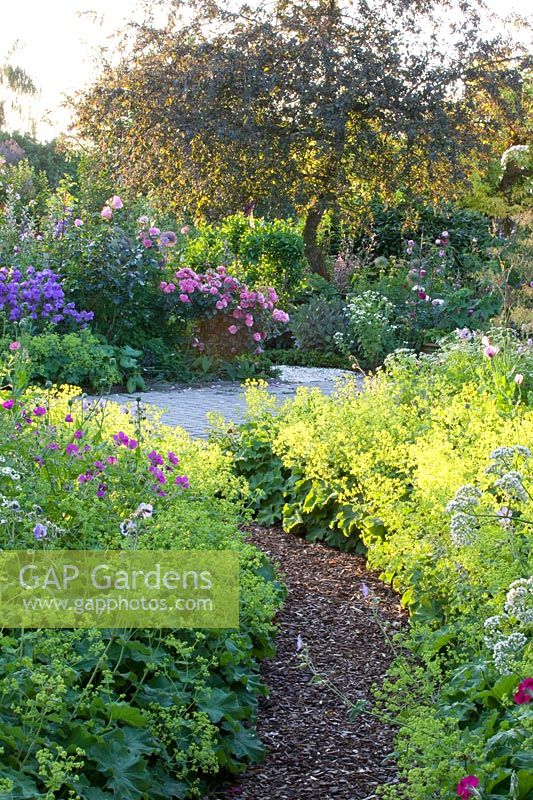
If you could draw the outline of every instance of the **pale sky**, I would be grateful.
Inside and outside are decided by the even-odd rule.
[[[2,11],[0,30],[0,62],[16,40],[21,44],[14,61],[24,67],[40,89],[40,97],[32,100],[32,116],[37,120],[37,134],[40,139],[46,140],[67,129],[69,120],[68,112],[60,107],[65,96],[89,83],[94,73],[93,60],[99,46],[112,47],[111,34],[118,28],[139,16],[139,0],[15,0],[11,0]],[[528,15],[531,5],[530,0],[487,0],[489,6],[502,15],[513,12]],[[8,119],[11,126],[28,127],[13,118]]]

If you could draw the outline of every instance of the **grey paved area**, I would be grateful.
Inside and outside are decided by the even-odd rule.
[[[208,433],[207,412],[220,412],[228,422],[241,423],[245,417],[245,391],[242,385],[226,382],[221,382],[199,387],[172,387],[162,390],[154,390],[132,394],[120,394],[110,395],[108,399],[123,405],[131,404],[139,396],[146,405],[153,405],[163,409],[162,422],[169,425],[182,427],[192,435],[198,437],[206,437]],[[292,397],[299,386],[316,387],[326,394],[331,394],[343,377],[353,374],[337,369],[282,367],[280,378],[269,382],[268,391],[282,402]]]

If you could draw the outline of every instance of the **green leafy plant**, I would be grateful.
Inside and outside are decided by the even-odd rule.
[[[347,312],[342,298],[328,299],[316,295],[307,303],[298,307],[291,317],[290,329],[295,341],[296,349],[303,351],[311,350],[320,352],[337,353],[339,348],[336,335],[345,331],[347,327]]]

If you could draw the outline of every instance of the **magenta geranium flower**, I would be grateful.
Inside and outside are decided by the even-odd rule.
[[[190,488],[190,485],[189,480],[187,476],[177,476],[174,481],[175,485],[181,486],[182,488],[186,489]]]
[[[38,406],[33,410],[33,414],[38,417],[46,415],[46,408],[41,406]]]
[[[465,776],[457,785],[457,796],[466,800],[474,795],[473,789],[474,789],[478,786],[480,782],[478,778],[474,775]]]
[[[10,398],[2,403],[2,407],[5,409],[9,410],[9,409],[13,408],[14,404],[14,399]]]
[[[526,678],[519,684],[518,689],[513,698],[516,704],[525,704],[529,703],[533,701],[533,678]]]

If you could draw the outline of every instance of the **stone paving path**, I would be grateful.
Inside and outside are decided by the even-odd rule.
[[[245,409],[245,391],[241,384],[225,382],[219,382],[207,386],[195,387],[173,387],[163,390],[153,390],[132,394],[111,394],[108,399],[124,405],[139,397],[148,405],[152,404],[164,410],[161,421],[169,425],[182,427],[195,437],[206,437],[208,433],[207,412],[221,412],[226,420],[239,424],[244,421]],[[268,391],[282,401],[294,396],[298,387],[303,386],[319,388],[322,392],[328,395],[335,391],[337,384],[345,377],[354,374],[337,369],[289,367],[280,367],[280,378],[270,381]],[[357,382],[361,386],[361,378]]]

